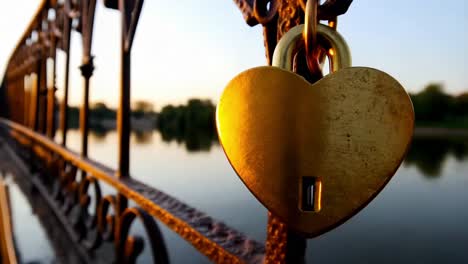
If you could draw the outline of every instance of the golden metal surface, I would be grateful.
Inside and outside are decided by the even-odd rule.
[[[368,204],[383,188],[398,168],[410,143],[414,125],[414,112],[409,96],[397,81],[385,73],[374,69],[361,67],[345,68],[329,75],[312,85],[296,74],[276,67],[257,67],[241,73],[230,82],[223,93],[217,109],[217,125],[220,141],[231,164],[238,175],[251,191],[268,209],[281,218],[293,229],[308,236],[319,235],[344,222]],[[304,211],[302,184],[304,177],[314,177],[321,194],[313,201],[321,200],[321,208],[310,211]]]

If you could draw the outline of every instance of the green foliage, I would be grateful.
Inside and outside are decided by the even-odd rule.
[[[463,94],[457,97],[452,96],[444,92],[442,85],[438,84],[429,84],[424,90],[419,93],[410,95],[414,106],[415,111],[416,123],[420,125],[437,125],[451,127],[468,127],[468,94]]]
[[[455,99],[454,114],[458,115],[456,116],[461,116],[468,117],[468,92],[466,92],[456,97]]]
[[[115,110],[108,107],[105,103],[101,102],[96,102],[98,103],[95,103],[91,106],[89,111],[90,119],[95,120],[101,121],[102,120],[115,120],[116,116],[116,112]],[[68,127],[73,128],[77,128],[79,127],[80,109],[79,107],[71,106],[69,106],[68,111]]]
[[[174,106],[170,105],[163,107],[158,117],[158,128],[161,132],[164,141],[170,141],[174,139],[179,142],[185,141],[188,150],[198,150],[209,149],[212,142],[216,140],[215,121],[215,105],[209,100],[191,99],[184,105]]]
[[[108,108],[106,104],[102,102],[98,102],[94,104],[93,104],[91,108],[90,109],[90,118],[98,120],[110,119],[114,119],[116,118],[116,114],[115,110]]]
[[[69,128],[78,128],[79,126],[79,109],[78,107],[70,106],[68,109],[68,118],[67,123]]]
[[[134,102],[132,112],[132,116],[136,118],[142,118],[146,116],[149,116],[154,114],[154,107],[152,103],[146,101],[140,100]]]

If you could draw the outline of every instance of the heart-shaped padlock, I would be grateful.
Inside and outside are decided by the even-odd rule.
[[[383,188],[393,175],[401,163],[412,138],[414,123],[414,114],[411,100],[401,85],[389,75],[376,69],[360,67],[347,67],[350,61],[347,45],[339,34],[320,24],[317,32],[325,47],[330,48],[332,70],[335,71],[314,84],[310,84],[300,76],[290,71],[292,62],[292,51],[301,38],[302,25],[290,30],[277,45],[274,56],[274,63],[288,70],[277,67],[257,67],[243,72],[230,81],[223,93],[217,108],[217,128],[221,144],[233,168],[249,189],[262,204],[288,224],[291,229],[310,237],[319,235],[341,224],[367,205]]]

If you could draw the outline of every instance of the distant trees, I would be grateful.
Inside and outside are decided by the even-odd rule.
[[[174,106],[170,105],[163,107],[158,117],[158,128],[164,131],[170,132],[174,134],[178,131],[183,132],[198,129],[215,130],[215,124],[214,120],[215,116],[215,105],[210,100],[190,99],[187,103],[187,105]]]
[[[215,113],[216,107],[210,100],[194,99],[189,99],[185,105],[168,105],[163,107],[159,113],[154,111],[154,107],[152,103],[143,100],[135,101],[132,105],[132,117],[137,119],[133,125],[137,126],[137,122],[142,122],[151,127],[157,128],[161,133],[163,140],[168,141],[176,140],[178,142],[185,142],[185,146],[189,151],[202,150],[208,150],[217,139],[215,120]],[[104,102],[96,102],[90,106],[90,126],[95,130],[112,129],[109,122],[104,121],[115,121],[116,117],[116,110],[108,107]],[[79,107],[69,107],[69,121],[72,120],[68,125],[72,128],[78,128],[79,124]]]
[[[100,128],[102,121],[106,120],[110,120],[115,121],[118,112],[114,109],[109,107],[103,102],[96,102],[91,105],[89,110],[90,126],[94,128]],[[137,101],[133,104],[132,117],[140,119],[144,117],[149,117],[154,121],[156,114],[153,109],[154,108],[152,103],[145,101],[141,100]],[[73,106],[69,106],[69,127],[73,128],[77,128],[79,125],[79,120],[80,108]]]
[[[94,103],[90,108],[90,117],[93,119],[99,120],[110,119],[114,119],[116,118],[116,114],[115,110],[109,108],[105,103],[101,102],[96,102],[98,103]]]
[[[446,93],[445,92],[442,85],[438,84],[430,84],[422,91],[416,94],[410,94],[414,106],[416,119],[416,124],[438,124],[446,126],[459,126],[468,127],[468,93],[465,93],[458,96],[453,96]]]
[[[154,108],[153,104],[147,101],[142,100],[138,100],[133,103],[132,115],[136,118],[140,118],[154,114]]]
[[[216,139],[215,113],[216,107],[212,101],[200,99],[189,99],[185,105],[167,105],[162,108],[160,112],[155,112],[153,103],[143,100],[135,101],[132,105],[132,118],[140,119],[139,121],[155,127],[160,130],[164,140],[170,140],[185,141],[189,143],[187,146],[193,147],[193,149],[202,148],[209,145],[208,142]],[[422,91],[418,93],[410,94],[414,106],[416,118],[416,125],[425,126],[464,127],[468,129],[468,92],[455,96],[450,95],[445,92],[441,84],[430,84]],[[90,109],[90,119],[94,122],[90,125],[99,124],[104,120],[116,120],[116,110],[108,107],[104,102],[95,102]],[[72,127],[78,127],[79,113],[79,107],[69,107],[69,121]]]
[[[463,116],[468,117],[468,92],[466,92],[460,95],[455,98],[455,104],[453,110],[455,115],[459,116]]]
[[[161,133],[164,140],[169,141],[174,139],[179,142],[184,141],[188,150],[198,150],[209,149],[213,141],[216,141],[215,112],[216,107],[210,100],[190,99],[186,105],[182,105],[176,106],[170,105],[163,107],[158,116],[157,126]]]

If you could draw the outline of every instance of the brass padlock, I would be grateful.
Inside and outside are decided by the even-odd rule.
[[[321,45],[328,49],[333,72],[313,84],[291,71],[293,51],[301,40],[302,26],[293,27],[279,42],[274,53],[274,64],[281,67],[258,67],[242,72],[229,82],[222,95],[217,108],[217,127],[220,140],[226,155],[237,174],[259,201],[273,213],[279,217],[292,229],[309,237],[317,236],[341,224],[367,205],[384,187],[398,168],[410,143],[414,125],[414,112],[409,96],[398,82],[386,73],[374,69],[361,67],[349,67],[351,61],[348,48],[342,37],[335,31],[319,24],[318,33]]]

